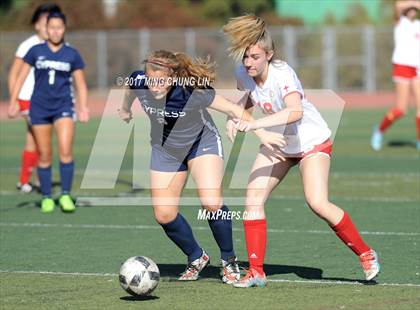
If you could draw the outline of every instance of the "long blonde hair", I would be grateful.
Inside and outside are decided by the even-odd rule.
[[[167,71],[171,77],[188,78],[193,78],[200,81],[206,80],[211,83],[215,81],[215,63],[210,61],[209,57],[205,60],[199,58],[193,59],[184,53],[175,53],[165,50],[159,50],[151,53],[144,61],[146,65],[146,70],[150,69],[154,71],[159,70]],[[206,86],[197,84],[196,87],[200,88]]]
[[[223,31],[229,42],[229,46],[228,50],[231,57],[232,57],[237,61],[241,61],[247,48],[253,45],[257,44],[267,52],[275,52],[274,43],[263,19],[251,14],[247,14],[239,17],[231,18],[227,24],[222,27]]]

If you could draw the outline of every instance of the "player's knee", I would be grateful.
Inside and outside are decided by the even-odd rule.
[[[66,156],[59,156],[60,162],[65,163],[69,163],[73,161],[73,157],[70,155]]]
[[[72,152],[69,150],[60,150],[59,155],[60,161],[63,162],[71,162],[73,159]]]
[[[202,197],[200,198],[202,206],[206,211],[210,212],[214,212],[218,210],[222,207],[222,201],[221,197],[217,196],[215,197]]]
[[[161,225],[167,224],[171,222],[175,219],[177,214],[167,213],[156,213],[155,211],[155,219],[158,224]]]
[[[220,204],[222,203],[214,203],[212,204],[205,204],[201,206],[207,211],[210,212],[215,212],[220,209],[222,205]]]
[[[314,196],[316,197],[306,197],[306,201],[309,207],[319,216],[323,218],[325,218],[328,205],[328,200],[322,197],[318,197]]]
[[[52,157],[51,153],[44,152],[40,152],[39,157],[39,158],[38,162],[40,166],[45,167],[50,166],[52,161]]]
[[[259,206],[262,207],[263,207],[265,200],[265,195],[262,190],[249,189],[247,190],[246,199],[246,206],[254,208]]]

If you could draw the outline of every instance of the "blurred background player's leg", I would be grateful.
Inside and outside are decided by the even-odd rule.
[[[395,13],[398,20],[394,27],[394,48],[392,56],[393,70],[392,75],[395,83],[396,97],[396,105],[390,109],[381,122],[378,128],[375,127],[371,139],[371,147],[375,150],[381,150],[383,141],[383,135],[387,128],[406,113],[408,107],[410,92],[410,84],[412,84],[414,79],[418,78],[419,57],[418,42],[419,29],[417,16],[420,5],[420,1],[395,1]]]
[[[17,187],[20,191],[24,193],[28,193],[32,191],[33,187],[30,182],[33,171],[37,167],[38,163],[38,157],[39,157],[35,142],[35,140],[26,116],[24,116],[26,123],[27,128],[25,145],[22,153],[21,160],[21,169],[20,173],[19,182],[17,183]]]
[[[383,118],[378,127],[375,127],[371,138],[371,145],[373,149],[378,151],[382,148],[383,140],[383,135],[388,128],[397,120],[403,116],[407,110],[410,93],[410,81],[404,77],[396,76],[394,71],[395,88],[396,98],[396,105],[389,109],[389,110]]]
[[[415,120],[416,124],[416,129],[417,133],[416,136],[417,140],[416,145],[417,149],[420,150],[420,75],[420,67],[417,71],[417,78],[413,79],[411,83],[413,93],[416,105],[416,116]]]

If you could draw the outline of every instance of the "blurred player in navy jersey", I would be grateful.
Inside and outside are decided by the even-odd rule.
[[[77,50],[65,43],[64,38],[66,27],[66,18],[64,14],[55,11],[47,16],[47,30],[48,40],[44,43],[33,46],[23,58],[24,62],[20,71],[10,99],[9,114],[13,117],[18,114],[17,98],[22,86],[32,67],[35,71],[35,84],[33,93],[30,100],[29,121],[39,153],[38,174],[42,196],[41,212],[48,213],[54,211],[55,203],[51,196],[52,184],[52,175],[51,171],[52,151],[51,141],[53,128],[57,136],[59,158],[60,162],[59,166],[62,190],[59,203],[63,211],[70,212],[75,211],[75,206],[70,194],[73,179],[74,169],[72,150],[74,131],[74,123],[75,119],[72,83],[73,78],[78,94],[77,116],[81,122],[88,122],[89,114],[87,107],[87,88],[83,71],[84,63]]]
[[[187,268],[180,277],[180,281],[197,280],[200,272],[209,264],[210,258],[197,242],[187,221],[179,212],[179,201],[189,170],[196,184],[202,207],[209,212],[223,211],[225,215],[207,221],[221,252],[222,273],[222,282],[233,284],[239,277],[239,271],[233,246],[232,235],[232,220],[226,217],[229,209],[223,202],[221,186],[223,174],[223,149],[218,131],[207,109],[209,108],[239,119],[244,115],[244,109],[215,94],[214,89],[208,85],[181,86],[173,83],[176,78],[185,78],[193,81],[206,80],[212,82],[215,77],[213,66],[209,62],[199,61],[195,62],[185,54],[166,51],[152,52],[145,62],[145,71],[134,71],[129,80],[136,85],[129,85],[132,89],[119,112],[122,119],[128,122],[131,118],[131,105],[136,96],[151,121],[151,137],[152,151],[150,167],[151,191],[155,219],[162,227],[167,235],[184,253],[188,258]],[[283,142],[281,135],[268,133],[265,143],[278,145]],[[245,111],[245,118],[250,117]]]
[[[34,138],[29,126],[27,117],[29,112],[30,99],[33,91],[34,83],[34,70],[32,69],[26,79],[18,96],[18,103],[20,112],[26,123],[26,139],[24,149],[21,158],[21,168],[19,181],[17,184],[17,188],[24,193],[28,193],[32,191],[32,186],[29,181],[30,181],[33,169],[37,166],[38,160],[38,154]],[[37,7],[32,17],[31,22],[35,30],[35,34],[28,38],[19,45],[16,51],[14,61],[9,71],[8,82],[9,94],[13,94],[13,89],[18,75],[24,62],[23,59],[30,48],[45,41],[47,38],[46,26],[48,14],[52,12],[61,12],[59,6],[52,4],[43,4]]]

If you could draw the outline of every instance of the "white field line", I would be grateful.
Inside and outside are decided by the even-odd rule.
[[[97,196],[87,197],[79,196],[77,199],[77,204],[86,204],[98,206],[120,205],[125,206],[151,205],[151,197],[142,197],[131,195],[118,197],[112,196]],[[330,200],[334,201],[335,200],[353,202],[370,202],[393,203],[403,203],[420,202],[420,198],[388,197],[366,197],[360,196],[356,197],[338,196],[330,196]],[[228,197],[226,196],[222,198],[227,204],[234,205],[243,205],[245,201],[245,197]],[[270,195],[270,199],[279,199],[304,201],[304,195],[300,196],[274,195]],[[186,204],[186,205],[190,204],[197,205],[198,198],[194,197],[182,197],[180,203],[181,205]],[[0,196],[15,196],[20,194],[16,191],[10,191],[0,190]],[[94,195],[98,195],[98,193],[90,193]],[[83,194],[89,194],[88,192]]]
[[[159,230],[162,228],[158,225],[119,225],[107,224],[109,225],[101,224],[65,224],[43,223],[28,223],[6,222],[0,222],[0,227],[16,227],[39,228],[54,228],[83,229],[97,229],[120,230]],[[327,230],[298,230],[276,229],[266,229],[270,233],[286,233],[309,234],[331,234],[331,231]],[[360,234],[365,235],[394,236],[420,236],[420,232],[396,232],[364,231],[360,231]],[[193,226],[192,229],[195,230],[207,230],[210,229],[206,226]],[[232,227],[233,231],[242,231],[244,229]]]
[[[80,206],[86,205],[93,206],[152,206],[151,197],[142,197],[130,195],[120,197],[110,196],[97,196],[85,197],[79,196],[77,199],[76,204]],[[330,196],[330,201],[361,202],[397,203],[416,203],[420,202],[420,198],[388,197],[367,197],[359,196],[355,197],[339,196]],[[228,197],[226,196],[222,198],[226,204],[230,205],[243,206],[245,202],[245,197]],[[304,202],[304,196],[270,195],[270,199],[279,199],[300,201]],[[192,205],[196,206],[200,204],[198,198],[194,197],[182,197],[179,205]],[[15,196],[20,194],[16,191],[8,191],[0,190],[0,196]],[[90,194],[98,195],[98,193],[92,193]],[[88,192],[83,194],[89,194]]]
[[[149,206],[152,205],[152,201],[150,197],[129,196],[121,197],[112,197],[77,197],[77,205],[104,206],[136,206],[145,205]],[[406,203],[419,202],[420,198],[392,197],[366,197],[360,196],[356,197],[334,196],[329,197],[332,201],[363,202],[399,203]],[[230,205],[243,206],[245,203],[245,197],[232,197],[224,196],[223,200],[226,204]],[[193,205],[195,206],[200,205],[200,200],[196,197],[182,197],[178,205]],[[304,202],[304,196],[272,195],[271,194],[270,199],[279,199],[300,201]],[[171,203],[169,200],[167,203]]]
[[[353,172],[343,171],[331,171],[329,174],[330,177],[366,177],[373,178],[377,177],[384,178],[392,178],[396,177],[409,178],[415,178],[415,179],[420,177],[420,172],[365,172],[357,171]],[[4,172],[11,172],[16,173],[19,169],[19,167],[3,167],[2,170]],[[75,175],[85,175],[85,169],[75,169],[74,171]],[[131,176],[133,169],[121,169],[120,174],[125,172]],[[289,173],[298,175],[297,170],[293,171]],[[414,155],[414,158],[420,160],[419,155]],[[149,171],[147,170],[143,172],[148,175]]]
[[[150,197],[139,197],[127,196],[125,197],[78,197],[76,203],[76,204],[81,206],[85,205],[92,206],[149,206],[153,205]],[[411,198],[385,197],[348,197],[332,196],[329,198],[333,201],[360,202],[369,202],[392,203],[408,203],[419,202],[420,199]],[[245,197],[229,197],[225,196],[223,199],[224,203],[228,205],[239,206],[243,206],[245,203]],[[187,206],[195,206],[200,205],[200,200],[196,197],[182,197],[178,205]],[[302,196],[271,195],[269,199],[277,199],[301,201],[304,202],[303,194]],[[171,204],[171,199],[166,202]]]
[[[379,177],[408,177],[419,176],[419,172],[381,172],[367,172],[357,171],[353,172],[343,171],[331,171],[329,176],[356,176]],[[413,155],[403,156],[387,154],[382,157],[377,157],[373,158],[370,156],[360,156],[356,155],[348,156],[340,154],[339,156],[342,158],[355,158],[359,159],[361,158],[365,158],[373,160],[381,160],[383,159],[388,160],[388,159],[392,160],[396,159],[403,160],[420,160],[418,153]],[[12,173],[16,174],[19,169],[17,165],[12,167],[3,167],[2,171],[6,173]],[[75,175],[81,175],[83,176],[86,170],[84,169],[75,169],[74,171]],[[132,167],[125,169],[120,169],[120,174],[126,172],[131,175],[133,171]],[[144,167],[147,169],[136,173],[140,173],[149,174],[148,167]],[[150,158],[145,158],[145,161],[148,162]],[[55,169],[55,167],[52,168]]]
[[[0,270],[0,273],[21,274],[31,274],[48,275],[67,276],[80,277],[84,276],[99,277],[117,277],[119,274],[111,273],[91,273],[69,272],[55,272],[51,271],[17,270]],[[281,283],[289,283],[312,284],[317,284],[340,285],[365,285],[364,283],[355,281],[353,282],[340,281],[322,280],[298,280],[276,279],[268,279],[268,282]],[[411,287],[420,288],[420,284],[408,283],[378,283],[374,286],[381,286],[404,287]],[[210,280],[202,279],[199,281],[212,281]]]

